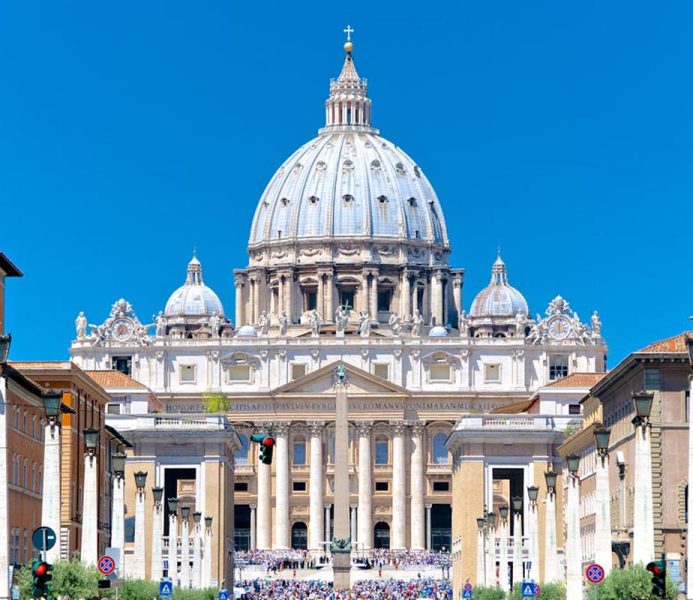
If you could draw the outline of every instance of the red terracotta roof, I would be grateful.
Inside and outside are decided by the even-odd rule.
[[[544,387],[559,387],[582,388],[590,388],[602,379],[607,374],[602,372],[597,373],[574,373],[552,382]]]
[[[686,342],[686,337],[691,332],[685,332],[672,337],[657,341],[638,351],[640,353],[687,353]]]
[[[97,383],[106,390],[115,388],[118,389],[129,388],[147,390],[147,387],[130,377],[116,370],[88,370],[84,372]]]

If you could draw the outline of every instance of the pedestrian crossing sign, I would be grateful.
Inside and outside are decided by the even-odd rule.
[[[170,579],[162,578],[159,583],[159,596],[163,598],[171,598],[173,591],[173,583]]]
[[[523,581],[521,585],[521,595],[522,599],[530,598],[534,600],[535,594],[535,587],[533,581]]]

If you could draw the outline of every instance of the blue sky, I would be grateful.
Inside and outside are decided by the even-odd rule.
[[[687,317],[693,312],[690,233],[693,150],[691,96],[693,3],[515,1],[427,3],[415,2],[240,2],[124,1],[119,3],[9,0],[0,4],[0,201],[2,220],[0,247],[26,274],[8,284],[7,325],[14,336],[12,359],[59,359],[67,357],[77,311],[85,310],[90,322],[102,322],[114,300],[124,295],[144,320],[163,307],[170,292],[181,284],[194,245],[204,266],[205,281],[219,293],[228,314],[233,315],[233,269],[247,265],[245,247],[254,209],[265,184],[284,159],[322,126],[329,78],[337,75],[342,63],[343,28],[349,23],[355,30],[355,61],[360,74],[368,78],[375,126],[422,165],[442,201],[453,250],[452,265],[466,268],[464,293],[467,310],[475,293],[487,284],[497,245],[501,245],[511,282],[525,294],[535,315],[559,292],[586,319],[594,308],[600,311],[613,365],[632,350],[690,327]]]

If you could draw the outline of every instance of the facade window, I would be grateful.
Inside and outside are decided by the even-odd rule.
[[[249,461],[249,440],[247,435],[243,434],[239,434],[240,445],[236,452],[234,457],[236,465],[247,465]]]
[[[293,448],[293,465],[306,465],[306,444],[304,440],[298,440],[294,441]]]
[[[39,438],[39,435],[37,435],[37,417],[34,415],[32,418],[32,434],[31,434],[33,438]]]
[[[11,530],[10,541],[10,563],[16,565],[20,565],[20,530],[14,528]]]
[[[572,415],[580,415],[581,413],[581,408],[580,404],[570,404],[568,408],[569,408],[569,414]]]
[[[293,491],[296,492],[306,492],[307,490],[307,485],[306,481],[294,481],[293,484]]]
[[[29,489],[28,470],[28,459],[25,459],[23,463],[22,476],[23,477],[22,484],[25,489]]]
[[[181,365],[180,370],[180,383],[195,383],[196,379],[196,365]]]
[[[334,464],[335,452],[335,432],[332,428],[332,430],[328,430],[326,435],[327,439],[327,445],[328,461],[330,464]]]
[[[315,310],[317,307],[317,291],[307,290],[304,294],[304,310],[307,311]]]
[[[131,367],[132,361],[130,356],[122,356],[118,357],[113,357],[111,362],[113,370],[117,370],[126,375],[131,375]]]
[[[373,374],[376,376],[389,381],[389,364],[373,364]]]
[[[24,410],[23,417],[23,429],[22,429],[24,433],[28,433],[28,412]]]
[[[375,491],[378,492],[387,492],[389,489],[389,482],[385,481],[376,481],[375,484]]]
[[[14,485],[19,485],[20,469],[20,462],[19,457],[15,455],[13,458],[13,476],[12,481]]]
[[[306,364],[302,363],[291,363],[291,381],[295,380],[306,375]]]
[[[43,468],[39,466],[38,477],[38,484],[39,488],[37,492],[42,493],[43,489]]]
[[[377,436],[375,443],[375,465],[387,465],[389,460],[389,456],[388,439],[383,436]]]
[[[501,364],[484,364],[484,383],[501,383]]]
[[[549,380],[554,381],[562,378],[568,376],[568,356],[564,355],[558,355],[556,356],[551,356],[549,363]]]
[[[648,391],[656,391],[661,390],[661,372],[659,369],[649,368],[644,369],[644,389]]]
[[[449,482],[447,481],[434,481],[432,484],[432,488],[434,492],[445,492],[449,491]]]
[[[433,438],[433,460],[434,464],[440,465],[444,465],[448,464],[448,452],[445,446],[445,442],[447,437],[444,433],[437,433]]]
[[[121,405],[118,403],[111,403],[107,404],[107,414],[112,415],[117,415],[121,414]]]
[[[340,305],[350,310],[354,308],[355,289],[339,289],[339,299]]]
[[[429,377],[430,381],[434,382],[438,382],[443,381],[449,382],[451,378],[451,369],[449,365],[445,364],[432,364],[429,369]]]
[[[234,482],[234,491],[239,492],[247,492],[249,488],[248,486],[248,482]]]
[[[227,372],[228,382],[250,382],[250,365],[232,365],[228,367]]]
[[[36,468],[36,464],[35,462],[32,466],[32,476],[31,489],[33,492],[37,492],[37,486],[36,475],[37,473]]]
[[[378,312],[389,312],[391,309],[392,289],[378,290],[377,298]]]

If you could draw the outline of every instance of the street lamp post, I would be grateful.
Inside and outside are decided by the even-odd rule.
[[[133,577],[137,579],[145,579],[146,575],[146,565],[145,540],[146,536],[145,521],[146,517],[145,512],[145,502],[146,494],[145,489],[148,472],[142,471],[138,471],[134,473],[134,477],[137,490],[136,494],[135,517],[134,553],[133,562]]]
[[[99,431],[93,428],[88,428],[83,431],[85,444],[83,494],[83,507],[81,537],[81,559],[85,564],[95,566],[98,558],[98,512],[97,479]]]
[[[211,575],[212,553],[212,530],[213,516],[205,516],[204,523],[205,521],[205,536],[203,552],[202,575],[202,588],[208,588],[211,586]]]
[[[524,561],[522,540],[523,536],[522,528],[523,518],[523,499],[520,495],[512,498],[513,520],[513,573],[512,581],[513,585],[518,582],[521,582],[523,578],[523,563]]]
[[[162,547],[163,543],[163,505],[162,503],[164,488],[156,486],[152,488],[153,505],[152,526],[151,557],[151,568],[150,579],[153,581],[159,581],[163,574],[163,551]]]
[[[44,411],[47,421],[44,432],[43,474],[44,472],[43,489],[47,492],[43,494],[41,524],[54,530],[57,535],[60,531],[60,436],[62,393],[50,390],[43,394]],[[60,545],[56,543],[50,550],[46,551],[46,561],[52,564],[58,560],[60,553]]]
[[[632,399],[636,415],[632,421],[635,428],[634,493],[633,504],[633,564],[646,564],[654,559],[654,530],[653,507],[651,445],[650,429],[651,431],[650,416],[653,402],[654,394],[644,391],[633,393]]]
[[[177,533],[178,523],[177,515],[178,503],[178,498],[172,497],[167,500],[169,515],[168,555],[168,576],[174,583],[174,585],[179,586],[178,565],[178,537]]]
[[[125,466],[127,455],[120,451],[112,455],[111,459],[113,472],[112,488],[112,512],[111,535],[111,546],[120,550],[120,560],[119,575],[122,579],[125,575],[124,562],[124,486],[125,482],[124,478]]]
[[[528,505],[528,512],[529,562],[527,573],[528,578],[532,580],[538,581],[539,566],[538,529],[538,514],[537,503],[539,488],[533,485],[527,487]]]
[[[577,454],[567,456],[567,464],[569,475],[567,479],[567,488],[565,513],[566,529],[566,571],[567,579],[566,600],[582,600],[583,596],[582,583],[582,570],[579,510],[579,478],[578,473],[580,458]]]
[[[202,513],[196,510],[193,514],[194,529],[193,542],[193,558],[192,581],[192,587],[198,589],[202,587],[201,576],[202,578],[201,552],[202,534],[201,523]]]
[[[496,524],[496,514],[492,512],[488,513],[485,506],[483,516],[477,518],[478,533],[477,550],[477,585],[495,586],[495,537],[494,533]]]
[[[688,422],[689,426],[688,437],[688,483],[693,482],[693,373],[689,378]],[[690,539],[688,539],[686,553],[687,574],[687,583],[686,587],[688,600],[693,600],[693,564],[691,560],[689,549],[693,543]],[[686,334],[686,342],[689,364],[693,371],[693,332]],[[687,515],[693,515],[693,495],[689,490],[687,502]]]
[[[547,488],[545,508],[546,516],[545,541],[544,570],[544,581],[548,583],[559,581],[557,537],[556,508],[556,490],[557,474],[553,469],[544,473]]]
[[[181,516],[181,556],[180,579],[180,585],[181,589],[190,589],[190,565],[189,524],[190,506],[182,506],[180,510]]]
[[[508,565],[508,521],[509,507],[506,505],[499,507],[500,524],[499,539],[499,580],[501,589],[506,592],[510,591]]]
[[[596,447],[595,486],[596,497],[595,516],[595,561],[603,567],[606,576],[610,573],[612,561],[611,526],[610,494],[609,477],[609,457],[608,450],[609,446],[610,430],[600,426],[594,429],[594,434]]]

